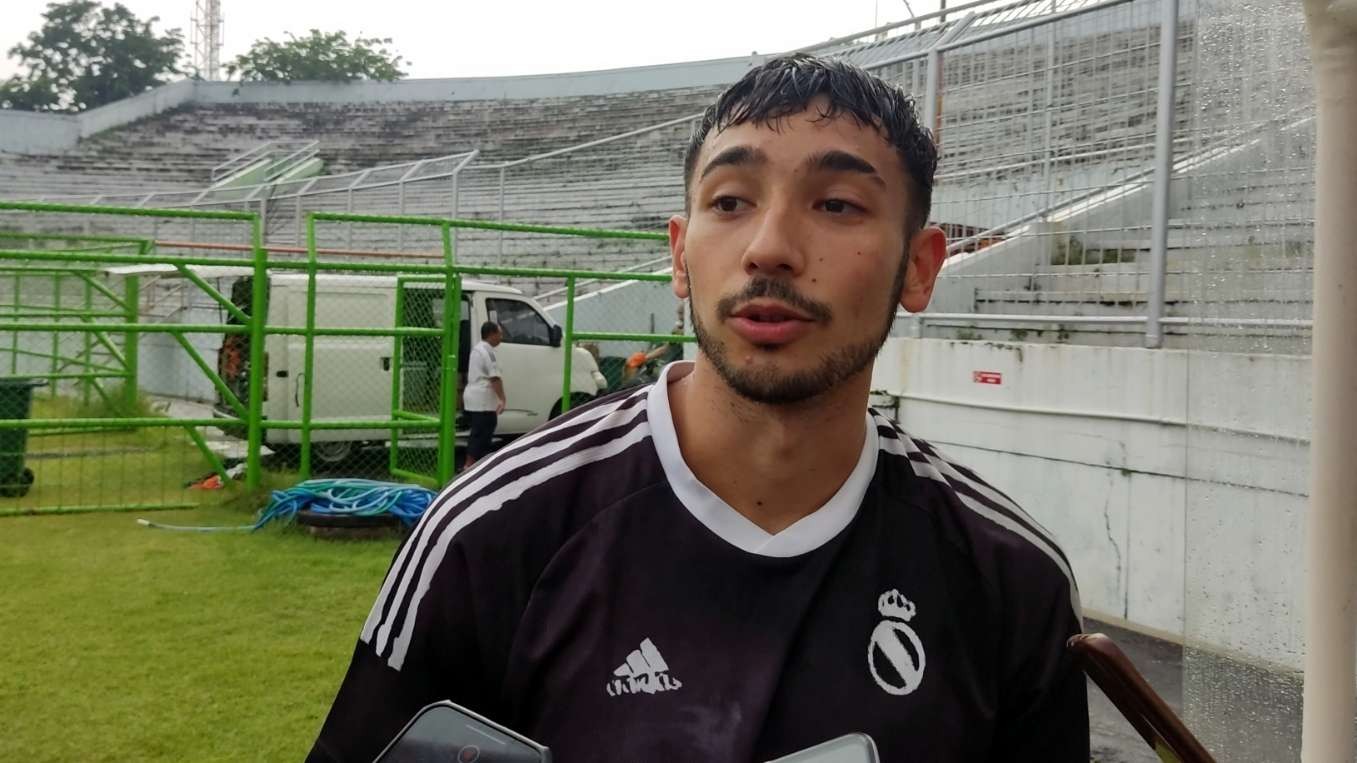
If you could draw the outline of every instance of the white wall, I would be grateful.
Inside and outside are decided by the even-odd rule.
[[[420,79],[407,79],[394,82],[372,82],[334,83],[312,82],[273,83],[205,82],[198,85],[197,100],[204,103],[298,103],[305,102],[354,103],[554,98],[631,93],[652,90],[723,85],[735,81],[759,61],[755,56],[593,71],[498,77]]]
[[[180,344],[170,334],[149,333],[142,335],[139,345],[139,387],[145,393],[214,403],[217,395],[216,389]],[[224,324],[222,310],[214,305],[194,305],[173,318],[175,323],[217,325]],[[222,344],[224,335],[195,333],[184,335],[210,366],[215,368],[218,351]]]
[[[0,152],[37,153],[60,151],[74,147],[79,140],[189,103],[361,103],[551,98],[631,93],[652,90],[724,85],[733,82],[762,60],[755,56],[595,71],[504,77],[413,79],[385,82],[324,83],[318,82],[261,83],[181,81],[75,115],[52,115],[0,109]]]
[[[80,138],[90,137],[100,132],[150,117],[194,100],[200,83],[190,80],[181,80],[135,96],[82,112],[77,117],[80,121]]]
[[[1303,522],[1308,480],[1309,357],[892,338],[877,363],[874,387],[900,396],[899,420],[911,434],[927,439],[1004,490],[1056,535],[1073,564],[1086,609],[1264,662],[1295,668],[1300,666]],[[1001,385],[975,383],[974,371],[1000,372]]]
[[[668,282],[645,282],[623,281],[580,296],[575,301],[574,329],[578,332],[644,333],[669,334],[676,324],[679,303]],[[647,343],[627,342],[600,342],[601,355],[615,355],[624,356],[647,347]],[[563,326],[565,322],[565,304],[556,299],[542,299],[544,310],[553,321]],[[692,334],[685,310],[684,324],[687,333]],[[693,344],[687,353],[691,357]]]
[[[23,153],[45,153],[62,151],[76,145],[80,135],[80,127],[78,116],[0,109],[0,152]]]

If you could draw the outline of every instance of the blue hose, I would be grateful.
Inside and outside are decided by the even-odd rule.
[[[180,531],[207,532],[254,531],[275,520],[293,521],[298,511],[306,509],[318,514],[352,516],[377,516],[388,514],[397,518],[408,527],[414,525],[431,503],[436,493],[426,488],[405,484],[352,478],[348,479],[314,479],[301,482],[289,489],[272,491],[269,503],[255,523],[237,526],[205,527],[169,525],[138,518],[138,523],[150,528]]]
[[[302,482],[291,488],[272,492],[270,502],[254,525],[255,530],[276,519],[292,520],[298,511],[307,509],[318,514],[371,517],[388,514],[396,517],[407,526],[414,525],[433,500],[435,493],[427,488],[405,484],[362,479],[315,479]]]

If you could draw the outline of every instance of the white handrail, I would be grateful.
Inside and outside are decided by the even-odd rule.
[[[212,168],[209,174],[210,179],[215,180],[228,174],[227,170],[233,168],[237,165],[245,165],[256,156],[265,153],[276,141],[269,140],[250,149],[232,156]]]
[[[209,173],[210,179],[215,182],[247,167],[252,163],[260,159],[268,159],[285,151],[292,151],[282,158],[272,160],[274,165],[286,163],[310,151],[309,158],[317,153],[318,141],[313,139],[276,139],[263,142],[248,150],[235,155],[213,167]]]
[[[462,159],[479,155],[479,149],[431,158],[316,177],[315,181],[330,181],[346,178],[356,178],[352,183],[315,191],[272,194],[269,199],[284,199],[302,195],[322,195],[353,190],[365,190],[400,184],[402,179],[365,184],[361,181],[372,173],[405,169],[408,173],[433,163]],[[251,201],[257,200],[260,194],[276,187],[280,184],[273,181],[221,189],[203,188],[189,204],[169,203],[170,208],[179,208]],[[71,203],[87,200],[91,203],[97,203],[101,200],[123,196],[133,196],[143,199],[141,204],[146,205],[155,199],[167,197],[180,197],[195,191],[191,189],[184,191],[172,191],[154,192],[148,195],[136,194],[100,194],[96,196],[74,195],[41,197],[41,201],[59,201]],[[414,182],[449,177],[455,170],[418,177]],[[210,199],[213,194],[232,197],[225,199]],[[284,181],[288,183],[297,183],[301,181]]]

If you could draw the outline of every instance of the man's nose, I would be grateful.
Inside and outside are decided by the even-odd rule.
[[[742,265],[748,275],[758,274],[768,276],[798,276],[805,268],[805,258],[801,238],[798,234],[798,217],[794,211],[784,205],[770,204],[759,217],[757,229],[745,249],[742,259]]]

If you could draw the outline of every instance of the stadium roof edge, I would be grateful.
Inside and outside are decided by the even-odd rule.
[[[279,83],[197,82],[196,103],[352,103],[526,99],[622,94],[643,91],[726,85],[734,81],[763,59],[757,56],[743,57],[617,69],[495,77],[410,79],[387,82],[364,81],[349,83],[303,82]]]
[[[410,79],[387,82],[328,83],[324,82],[252,83],[182,80],[75,115],[27,112],[0,109],[0,152],[25,153],[57,152],[73,148],[81,139],[193,103],[363,103],[521,99],[622,94],[640,91],[719,86],[731,83],[764,59],[759,55],[738,57],[604,70],[498,77]]]

